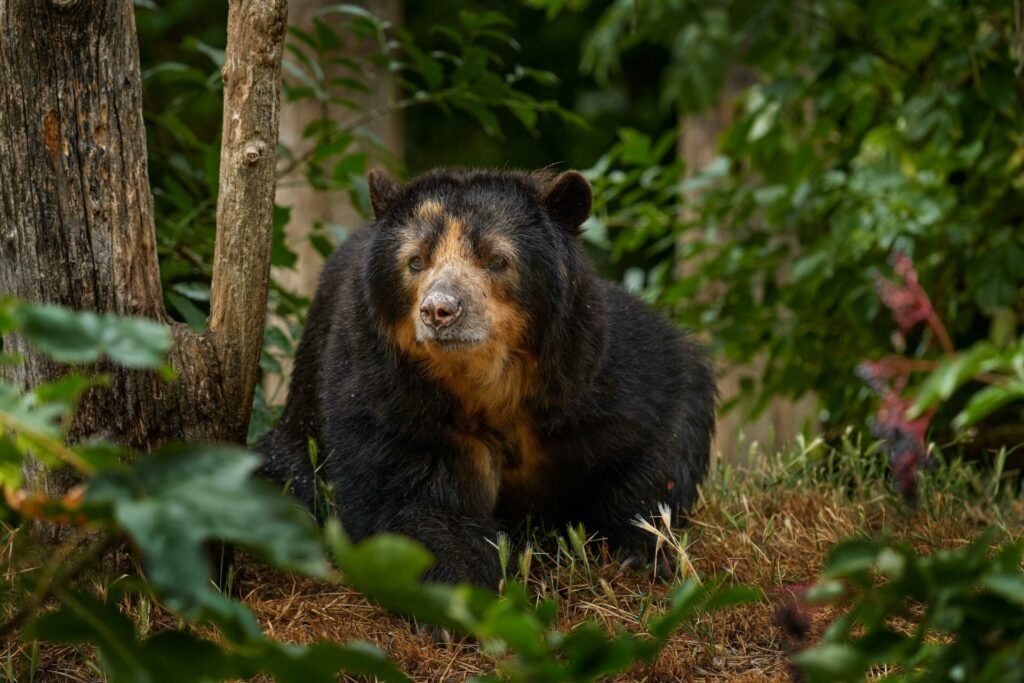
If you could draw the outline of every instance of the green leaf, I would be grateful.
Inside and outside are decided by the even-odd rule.
[[[346,182],[353,175],[363,175],[366,171],[368,160],[367,155],[362,153],[357,153],[348,155],[342,158],[334,165],[333,172],[334,178],[340,182]]]
[[[259,670],[271,674],[279,683],[334,683],[338,678],[338,672],[344,672],[389,683],[407,683],[412,680],[406,676],[375,646],[359,642],[342,645],[328,642],[320,642],[304,647],[293,646],[266,641],[266,652],[254,661]]]
[[[975,424],[1007,404],[1018,401],[1024,401],[1024,381],[1014,381],[1006,384],[989,386],[981,390],[972,396],[963,410],[953,421],[953,426],[958,430],[963,430]]]
[[[319,642],[304,646],[274,642],[257,633],[227,649],[215,642],[202,639],[186,631],[163,631],[142,642],[138,640],[134,625],[114,604],[101,602],[91,595],[65,593],[60,596],[63,604],[60,609],[47,613],[33,621],[25,631],[26,637],[58,643],[81,643],[97,645],[101,665],[111,683],[136,683],[141,680],[156,683],[193,683],[252,677],[261,673],[269,674],[282,683],[334,683],[340,671],[391,683],[406,683],[410,681],[376,646],[357,642],[344,645],[328,642]]]
[[[466,98],[460,98],[451,102],[456,107],[471,114],[481,125],[487,134],[496,137],[500,137],[501,133],[501,129],[499,121],[496,115],[488,108],[477,101]]]
[[[72,373],[60,379],[38,386],[32,393],[39,402],[46,403],[62,403],[70,409],[79,399],[82,393],[91,388],[108,384],[109,378],[104,375],[83,376],[76,373]]]
[[[232,658],[224,649],[217,644],[183,631],[163,631],[144,641],[139,648],[140,659],[148,670],[151,680],[163,683],[186,683],[212,681],[221,681],[239,676],[239,670]]]
[[[25,637],[59,643],[93,643],[98,649],[101,663],[112,683],[132,682],[140,680],[136,675],[146,668],[139,648],[133,623],[113,604],[101,602],[87,593],[61,593],[62,609],[44,614],[33,621],[25,630]]]
[[[914,419],[940,402],[948,400],[958,388],[971,379],[981,370],[984,364],[998,358],[1000,352],[989,342],[982,342],[951,359],[943,360],[940,364],[928,377],[919,390],[914,404],[908,412],[908,417]]]
[[[1000,572],[982,577],[981,583],[994,593],[1006,599],[1019,605],[1024,606],[1024,574],[1017,572],[1013,573],[1007,572]]]
[[[241,545],[277,567],[322,576],[328,568],[310,516],[295,502],[277,492],[272,486],[251,476],[260,459],[240,449],[227,446],[182,445],[166,447],[136,462],[129,471],[104,471],[97,475],[87,490],[86,504],[110,507],[112,516],[142,554],[147,576],[171,607],[187,617],[195,618],[203,607],[222,615],[226,606],[211,588],[209,571],[204,552],[204,543],[218,539]]]
[[[875,542],[868,539],[851,539],[842,542],[835,547],[828,556],[822,576],[829,579],[842,578],[868,570],[874,565],[880,546]]]
[[[808,603],[831,603],[844,598],[847,594],[847,587],[843,582],[835,580],[827,580],[818,583],[810,588],[807,592],[805,597]]]
[[[167,292],[166,299],[171,305],[185,320],[185,321],[193,331],[200,333],[205,329],[208,316],[189,299],[174,292]]]
[[[667,639],[693,612],[711,589],[707,584],[703,585],[692,579],[687,579],[684,583],[673,591],[671,599],[671,606],[665,614],[660,617],[651,620],[649,630],[655,638],[662,641]]]
[[[291,207],[283,207],[275,204],[273,211],[273,229],[271,259],[271,264],[278,267],[289,268],[294,268],[297,261],[297,254],[287,246],[287,234],[286,227],[291,218]]]
[[[56,440],[61,434],[61,421],[70,413],[71,407],[70,403],[62,401],[50,403],[38,402],[34,393],[22,394],[18,388],[0,381],[0,417],[4,418],[0,423],[0,428],[5,427],[18,431],[22,437],[39,436]]]
[[[6,486],[14,490],[21,488],[23,480],[23,470],[24,456],[21,450],[17,448],[7,435],[0,435],[0,486]]]
[[[336,521],[331,520],[326,527],[326,533],[336,561],[346,583],[388,609],[431,623],[462,628],[471,620],[466,610],[481,599],[484,592],[466,586],[454,587],[443,584],[421,584],[422,576],[433,563],[433,558],[427,550],[413,540],[394,534],[380,534],[353,544]],[[454,616],[461,608],[463,617],[460,621]],[[460,595],[461,606],[453,601]]]
[[[347,134],[316,147],[314,152],[310,158],[310,162],[320,162],[345,151],[353,143],[353,137]]]
[[[433,558],[429,552],[417,543],[406,537],[394,534],[382,533],[354,545],[343,546],[337,543],[335,547],[341,549],[336,554],[339,566],[345,574],[346,578],[355,584],[367,587],[372,591],[401,590],[418,586],[422,576],[433,564]]]
[[[38,349],[59,361],[70,363],[92,363],[105,356],[115,363],[134,368],[161,368],[171,344],[170,331],[165,325],[142,318],[130,318],[107,314],[101,315],[90,312],[75,312],[56,306],[49,305],[21,304],[17,309],[18,331]]]
[[[127,468],[125,461],[129,455],[128,451],[113,443],[102,441],[88,441],[74,445],[74,452],[95,471],[100,471],[112,469],[118,469],[122,470]]]
[[[803,651],[793,656],[792,661],[810,681],[821,681],[825,683],[859,680],[870,663],[855,649],[847,645],[835,644],[824,644]]]

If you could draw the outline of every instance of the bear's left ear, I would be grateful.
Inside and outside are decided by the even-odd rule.
[[[373,170],[368,175],[368,181],[370,201],[376,218],[381,218],[391,203],[398,196],[400,189],[399,184],[383,171]]]
[[[548,213],[555,222],[574,234],[579,234],[581,225],[589,217],[592,204],[592,191],[589,183],[582,174],[576,171],[568,171],[558,175],[545,192],[543,198],[543,203]]]

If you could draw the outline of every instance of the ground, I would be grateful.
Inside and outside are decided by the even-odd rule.
[[[740,607],[686,624],[653,667],[635,668],[615,681],[767,681],[791,679],[786,653],[799,645],[787,639],[775,621],[779,605],[791,591],[814,580],[830,547],[840,539],[857,534],[886,534],[912,543],[923,552],[966,544],[984,527],[993,525],[1005,535],[1017,536],[1024,532],[1024,501],[1000,487],[998,475],[971,467],[941,467],[928,474],[921,501],[913,508],[893,494],[885,478],[884,456],[852,447],[828,452],[822,445],[797,448],[783,456],[756,456],[757,468],[717,466],[688,527],[680,531],[686,551],[668,553],[678,571],[705,578],[717,575],[759,587],[769,599],[760,604]],[[280,574],[249,563],[238,576],[238,588],[271,637],[297,642],[325,639],[371,641],[385,650],[418,681],[461,681],[472,675],[493,671],[497,661],[470,644],[438,647],[399,618],[387,614],[348,588]],[[567,629],[584,618],[595,619],[611,629],[641,630],[645,614],[655,611],[669,587],[653,582],[650,570],[627,567],[607,553],[597,538],[586,542],[587,567],[569,542],[536,538],[528,583],[538,595],[558,594],[560,627]],[[70,647],[46,646],[37,655],[37,681],[98,681],[91,654]],[[22,661],[28,652],[25,644],[8,642],[0,656],[0,662]],[[822,630],[830,616],[827,612],[816,615],[812,632]]]

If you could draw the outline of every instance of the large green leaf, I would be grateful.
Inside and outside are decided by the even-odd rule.
[[[133,683],[154,679],[139,675],[145,668],[145,662],[139,649],[134,624],[113,604],[101,602],[90,594],[65,592],[61,596],[62,608],[42,615],[33,621],[24,632],[26,637],[60,643],[91,643],[97,647],[102,665],[112,683]],[[201,676],[195,680],[202,680]]]
[[[419,544],[405,536],[383,533],[353,544],[336,521],[328,524],[326,532],[336,563],[341,571],[345,582],[388,609],[431,623],[465,630],[472,619],[472,610],[462,610],[463,618],[459,620],[451,608],[456,601],[457,590],[463,605],[472,604],[483,592],[464,586],[457,588],[442,584],[421,584],[422,575],[434,564],[432,555]]]
[[[861,680],[864,672],[868,667],[869,663],[865,657],[855,649],[849,646],[837,644],[828,644],[809,649],[794,655],[793,660],[810,682],[837,683],[841,681]]]
[[[104,471],[89,485],[86,504],[108,508],[113,520],[124,530],[141,554],[148,578],[171,607],[188,616],[196,616],[202,607],[219,611],[225,606],[210,584],[210,573],[204,553],[204,543],[217,539],[239,544],[278,567],[323,576],[328,568],[311,518],[296,502],[279,494],[272,486],[251,476],[259,462],[258,457],[235,447],[206,445],[170,446],[139,460],[129,471]]]
[[[958,429],[964,429],[975,424],[1004,406],[1014,402],[1024,401],[1024,381],[1016,380],[1005,384],[993,385],[982,389],[972,396],[963,410],[954,420],[954,426]]]
[[[88,312],[76,312],[58,306],[21,303],[17,307],[15,313],[19,333],[41,351],[60,361],[70,363],[93,363],[105,357],[115,363],[134,368],[162,368],[171,344],[170,331],[166,326],[151,320]]]

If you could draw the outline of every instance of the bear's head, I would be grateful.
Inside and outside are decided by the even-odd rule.
[[[369,304],[401,351],[413,358],[426,361],[433,376],[443,379],[461,375],[474,384],[507,383],[517,371],[525,382],[531,360],[535,363],[543,335],[566,312],[574,285],[584,279],[580,271],[586,261],[577,238],[591,208],[592,191],[584,176],[572,170],[558,175],[504,171],[438,170],[419,177],[402,186],[380,172],[370,173],[369,190],[375,217],[365,272]]]

